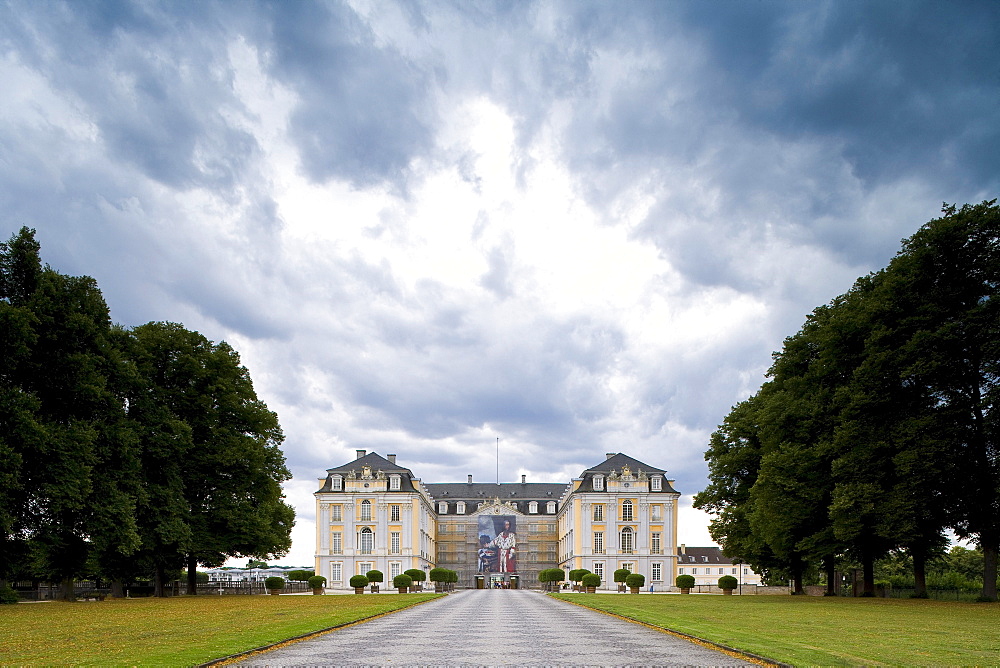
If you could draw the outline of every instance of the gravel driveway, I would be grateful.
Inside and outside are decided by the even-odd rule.
[[[247,658],[240,666],[680,666],[725,666],[750,665],[721,652],[646,627],[552,599],[537,592],[521,590],[466,590],[373,620]]]

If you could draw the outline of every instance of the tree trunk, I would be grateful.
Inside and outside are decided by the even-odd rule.
[[[874,560],[870,550],[863,550],[862,555],[863,587],[862,596],[867,597],[875,597],[874,574]]]
[[[113,579],[110,584],[110,596],[113,598],[123,598],[125,597],[123,581],[120,579]]]
[[[925,552],[921,549],[915,549],[910,552],[913,560],[913,568],[915,587],[914,596],[918,598],[927,598],[926,573],[926,557]]]
[[[187,561],[187,595],[197,595],[197,561],[194,554],[188,554]]]
[[[996,542],[983,540],[982,548],[984,557],[984,583],[982,597],[991,601],[997,601],[997,564],[998,552]]]
[[[165,570],[163,566],[157,563],[154,573],[154,586],[153,597],[167,597],[164,586]]]
[[[60,585],[58,600],[67,601],[75,601],[74,584],[74,577],[66,577],[61,580]]]
[[[792,578],[793,582],[793,588],[792,595],[804,595],[803,582],[803,571],[804,569],[800,561],[796,560],[793,566]]]
[[[836,584],[835,580],[836,576],[835,563],[835,557],[832,555],[827,555],[824,559],[824,568],[826,576],[826,589],[825,596],[836,596]]]

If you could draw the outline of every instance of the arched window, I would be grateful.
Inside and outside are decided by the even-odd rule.
[[[364,526],[359,533],[359,546],[362,554],[371,554],[374,549],[374,534],[370,528]]]
[[[538,503],[535,501],[531,501],[529,504],[529,513],[534,514],[538,513]]]
[[[371,502],[366,499],[361,502],[361,521],[371,521],[372,517],[371,512]]]
[[[554,501],[550,501],[548,502],[547,503],[547,513],[552,514],[556,513],[556,502]]]
[[[465,502],[460,501],[456,505],[456,513],[459,514],[465,514]]]
[[[631,500],[625,499],[622,503],[622,521],[633,521],[633,505]]]
[[[632,529],[629,527],[624,527],[621,532],[620,537],[620,543],[622,554],[630,554],[633,552],[634,544],[634,537]]]
[[[439,514],[446,514],[447,512],[447,502],[441,501],[438,505],[438,510]]]

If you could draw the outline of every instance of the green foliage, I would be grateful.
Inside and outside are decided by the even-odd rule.
[[[314,571],[310,570],[301,569],[299,570],[293,570],[288,573],[289,580],[294,581],[308,581],[311,577],[315,575]]]
[[[675,586],[682,589],[689,589],[695,586],[696,581],[694,577],[690,575],[686,574],[681,574],[676,577],[675,582]]]
[[[366,587],[369,583],[368,578],[364,575],[358,574],[353,576],[349,579],[349,583],[352,588],[358,589]]]
[[[14,604],[19,601],[19,597],[16,591],[9,586],[5,585],[0,588],[0,605],[5,604]]]
[[[563,580],[565,576],[565,572],[559,568],[553,568],[549,569],[543,569],[538,572],[538,576],[539,582],[547,583],[550,582],[559,582]]]
[[[601,583],[601,580],[599,576],[593,573],[587,573],[581,576],[581,584],[586,587],[599,587]]]
[[[430,581],[435,582],[448,582],[448,577],[449,573],[448,569],[440,567],[434,567],[429,572],[429,577]]]
[[[423,582],[426,578],[426,573],[419,569],[409,569],[403,572],[407,575],[415,582]]]
[[[616,583],[625,583],[627,576],[632,572],[627,569],[622,568],[614,571],[613,576],[613,581]]]
[[[285,588],[285,581],[283,577],[277,576],[272,576],[265,579],[265,588],[269,590],[281,590]]]
[[[572,569],[569,573],[569,580],[572,582],[581,582],[584,575],[585,575],[591,572],[587,569]]]
[[[366,573],[366,577],[367,577],[370,583],[380,583],[384,581],[384,575],[381,571],[377,570],[371,570]]]
[[[738,579],[730,575],[725,575],[719,578],[718,583],[719,588],[726,590],[732,590],[737,588],[739,584]]]
[[[398,575],[393,578],[393,586],[397,588],[407,588],[413,586],[413,578],[405,572]]]
[[[309,577],[307,581],[309,586],[314,589],[324,588],[326,584],[326,577],[319,575],[314,575]]]
[[[457,583],[458,581],[458,575],[457,571],[451,570],[450,569],[448,573],[449,577],[448,582],[451,583]]]
[[[641,574],[637,573],[631,573],[627,575],[624,581],[627,586],[631,588],[639,588],[644,586],[645,582],[645,576]]]

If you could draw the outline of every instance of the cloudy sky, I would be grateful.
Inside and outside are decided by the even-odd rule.
[[[394,454],[426,482],[496,479],[498,437],[501,481],[566,481],[618,450],[668,471],[683,496],[681,543],[707,544],[704,518],[690,508],[690,496],[706,485],[706,440],[733,404],[757,390],[774,351],[814,307],[847,290],[855,278],[885,265],[906,238],[949,202],[977,202],[1000,194],[1000,9],[996,2],[388,2],[44,2],[0,1],[0,235],[5,240],[22,225],[36,228],[44,260],[63,273],[96,277],[117,322],[129,327],[153,320],[175,321],[239,349],[261,397],[281,418],[292,481],[285,487],[298,512],[294,549],[283,563],[312,564],[316,477],[354,457],[355,448]]]

